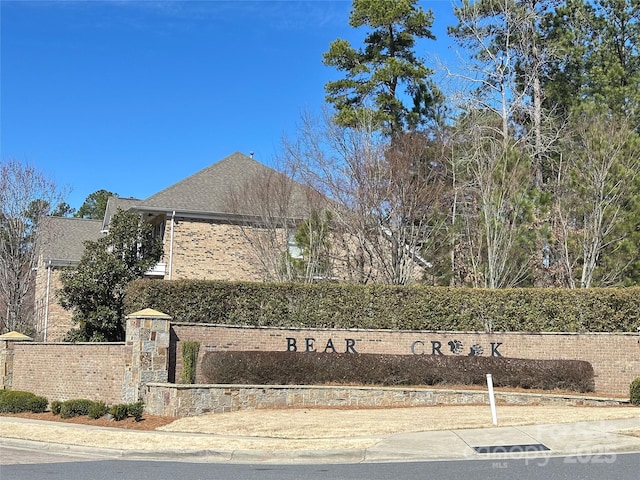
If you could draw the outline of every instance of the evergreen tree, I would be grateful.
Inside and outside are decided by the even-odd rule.
[[[392,135],[407,129],[414,129],[436,118],[436,107],[442,100],[442,95],[429,79],[432,73],[415,54],[416,39],[436,39],[430,30],[433,22],[433,13],[416,6],[418,0],[354,0],[349,23],[354,28],[368,27],[372,29],[364,39],[364,49],[354,49],[347,40],[338,39],[331,43],[329,51],[324,54],[324,63],[346,73],[345,78],[325,84],[326,100],[336,108],[336,124],[349,127],[357,126],[365,118],[373,118],[377,127]],[[404,105],[403,98],[406,94],[411,101],[411,106]],[[374,115],[363,115],[364,111]]]
[[[134,279],[143,277],[144,273],[158,261],[162,254],[162,244],[152,236],[152,226],[144,221],[137,213],[119,210],[111,220],[108,234],[96,241],[85,242],[85,250],[80,262],[76,267],[64,271],[61,278],[63,286],[59,292],[61,304],[65,309],[73,309],[73,321],[79,326],[67,334],[67,341],[124,341],[124,297],[127,284]]]
[[[291,260],[298,274],[297,277],[304,279],[309,282],[327,279],[332,277],[332,268],[330,254],[331,247],[330,238],[330,231],[331,213],[327,210],[321,212],[314,209],[299,227],[294,237],[295,243],[301,250],[301,258],[292,258]]]
[[[546,101],[550,107],[558,106],[567,114],[585,103],[592,103],[606,109],[613,114],[629,118],[637,125],[640,121],[640,27],[640,0],[568,0],[565,4],[551,13],[543,26],[543,34],[547,41],[556,45],[557,54],[549,65],[544,86],[547,94]]]
[[[87,197],[82,205],[74,215],[73,217],[91,219],[103,219],[105,214],[108,198],[111,196],[115,196],[117,195],[107,190],[101,189],[92,193]]]

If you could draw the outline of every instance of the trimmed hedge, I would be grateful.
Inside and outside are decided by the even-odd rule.
[[[47,398],[33,394],[33,393],[24,391],[0,390],[0,413],[19,413],[26,412],[41,413],[46,411],[48,404]]]
[[[236,352],[207,352],[200,367],[207,381],[214,384],[281,384],[286,385],[303,384],[308,385],[347,384],[396,386],[403,385],[486,385],[486,374],[491,372],[495,386],[551,390],[559,389],[581,392],[594,391],[594,370],[589,362],[574,360],[534,360],[497,357],[474,357],[423,355],[336,354],[331,353],[273,352],[240,351]]]
[[[131,282],[127,290],[125,310],[129,313],[146,308],[153,308],[169,315],[177,322],[304,328],[350,328],[416,330],[530,332],[635,332],[640,322],[640,288],[608,289],[480,289],[440,287],[338,284],[308,284],[206,281],[181,280],[158,282],[147,280]]]

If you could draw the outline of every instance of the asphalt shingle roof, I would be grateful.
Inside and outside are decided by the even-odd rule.
[[[135,208],[142,210],[146,208],[172,210],[184,212],[198,212],[207,214],[252,215],[255,211],[239,211],[230,205],[229,196],[232,191],[239,191],[251,184],[255,185],[255,179],[265,179],[283,175],[251,158],[241,153],[237,152],[233,154],[136,204]],[[293,183],[291,204],[300,206],[291,211],[297,216],[304,215],[304,199],[306,194],[305,187],[289,179]]]
[[[108,199],[104,217],[103,229],[108,229],[108,226],[113,215],[120,209],[125,211],[129,209],[140,202],[140,199],[132,198],[123,198],[115,196],[108,197]]]
[[[88,240],[96,240],[102,236],[102,220],[94,220],[53,216],[44,218],[41,224],[42,232],[42,243],[40,249],[41,254],[44,260],[63,263],[74,263],[79,262],[84,251],[84,242]]]

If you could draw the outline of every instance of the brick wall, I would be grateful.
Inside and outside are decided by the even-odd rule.
[[[109,404],[120,403],[124,369],[124,343],[81,344],[14,342],[13,349],[14,354],[13,361],[12,390],[23,390],[47,397],[50,401],[57,400],[63,401],[72,398],[85,398],[104,401]]]
[[[244,236],[240,227],[236,225],[224,224],[202,220],[186,219],[177,216],[175,222],[173,236],[172,279],[194,279],[247,281],[260,280],[261,276],[256,264],[252,248]],[[170,231],[166,231],[164,237],[165,259],[168,263],[170,248]],[[170,229],[170,222],[167,222],[167,228]]]
[[[476,355],[539,359],[574,359],[589,361],[595,370],[596,393],[628,398],[630,381],[640,376],[640,336],[636,334],[569,334],[547,333],[542,334],[328,329],[296,329],[261,327],[241,327],[207,324],[170,323],[170,318],[160,313],[143,311],[139,316],[127,318],[127,343],[78,344],[64,343],[0,342],[0,370],[3,388],[30,391],[54,401],[72,398],[86,398],[105,401],[110,404],[145,398],[149,389],[143,386],[149,382],[166,382],[181,378],[181,342],[189,340],[201,342],[199,361],[209,351],[259,350],[266,351],[311,351],[407,354],[469,355],[471,351]],[[202,396],[204,404],[214,400],[210,393],[197,391],[195,397],[183,391],[187,397],[173,400],[186,404]],[[157,408],[164,408],[172,395],[183,395],[179,390],[148,401],[158,402]],[[205,383],[198,367],[196,383]],[[233,393],[221,392],[220,402]]]
[[[293,350],[343,353],[351,349],[360,353],[469,355],[473,348],[474,354],[533,359],[565,359],[584,360],[591,363],[595,372],[596,392],[605,394],[628,395],[630,382],[640,376],[640,335],[630,333],[610,334],[603,333],[585,334],[544,333],[536,334],[514,333],[452,332],[367,330],[313,329],[293,329],[258,327],[240,327],[177,323],[172,325],[176,341],[173,353],[176,365],[175,378],[180,379],[181,365],[180,342],[190,340],[200,341],[199,363],[205,353],[209,351],[259,350],[268,351],[280,351]],[[198,368],[196,382],[205,382]]]

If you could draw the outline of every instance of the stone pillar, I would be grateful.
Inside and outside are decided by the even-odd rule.
[[[150,309],[145,309],[126,316],[126,330],[124,368],[125,368],[122,395],[123,402],[128,403],[145,400],[145,385],[150,382],[168,382],[169,353],[170,339],[170,323],[171,317],[163,313]]]
[[[33,341],[32,338],[14,331],[1,335],[0,336],[0,389],[11,389],[13,377],[14,351],[14,343],[20,341]]]

